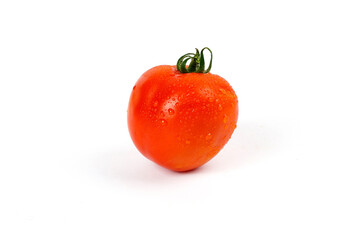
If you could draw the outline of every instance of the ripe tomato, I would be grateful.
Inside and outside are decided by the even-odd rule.
[[[166,168],[176,171],[186,171],[194,169],[204,164],[216,155],[229,140],[236,126],[238,115],[238,101],[235,92],[226,80],[220,76],[209,73],[181,73],[176,66],[162,65],[146,71],[137,82],[132,91],[128,109],[128,126],[131,137],[136,147],[145,157]]]

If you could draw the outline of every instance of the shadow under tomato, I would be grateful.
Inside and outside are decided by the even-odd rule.
[[[113,181],[119,181],[125,184],[160,184],[158,183],[166,184],[172,181],[177,181],[181,178],[192,175],[197,175],[204,172],[203,167],[185,172],[175,172],[161,167],[144,157],[133,148],[131,149],[122,149],[117,152],[107,153],[100,155],[95,158],[96,171],[101,175]]]

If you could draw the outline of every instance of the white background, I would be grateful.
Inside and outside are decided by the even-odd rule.
[[[88,239],[182,239],[360,239],[360,152],[360,110],[360,1],[322,1],[318,0],[284,1],[85,1],[78,0],[48,1],[5,1],[0,2],[0,239],[8,240],[17,239]],[[135,148],[128,134],[126,116],[128,100],[133,86],[142,73],[152,67],[162,64],[174,65],[181,55],[206,46],[210,47],[214,54],[212,73],[219,74],[230,82],[239,97],[239,123],[231,140],[215,158],[198,170],[181,174],[166,170],[145,159]]]

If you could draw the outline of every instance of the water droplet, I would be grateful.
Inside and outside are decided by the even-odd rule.
[[[192,143],[188,140],[187,139],[185,143],[187,144],[189,144]]]
[[[218,90],[224,94],[227,94],[226,90],[225,90],[221,88]]]
[[[161,119],[160,121],[162,126],[166,126],[167,125],[167,121],[165,119]]]
[[[213,102],[214,100],[214,98],[213,97],[209,97],[208,100],[209,102]]]
[[[168,111],[169,114],[172,115],[176,112],[171,108],[169,108]]]
[[[219,101],[219,99],[216,99],[215,102],[218,103]]]
[[[218,107],[219,110],[221,111],[223,108],[221,104],[219,104]]]
[[[205,138],[206,140],[210,140],[212,137],[211,133],[208,133]]]
[[[158,101],[155,101],[153,104],[154,107],[158,106]]]
[[[225,123],[227,123],[228,119],[228,116],[225,114],[223,121]]]

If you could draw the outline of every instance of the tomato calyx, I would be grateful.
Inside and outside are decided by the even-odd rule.
[[[196,47],[196,53],[188,53],[179,58],[177,62],[177,68],[179,72],[184,73],[206,73],[210,72],[212,66],[212,62],[213,56],[212,51],[207,47],[206,47],[201,50],[201,53]],[[208,50],[210,52],[211,56],[210,62],[208,67],[205,71],[205,67],[204,50]],[[191,60],[190,64],[188,66],[186,65],[189,60]]]

